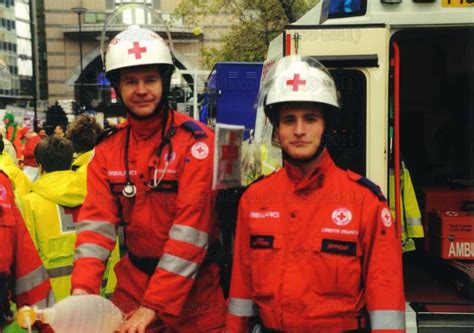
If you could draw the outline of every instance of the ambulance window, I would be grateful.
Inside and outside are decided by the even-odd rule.
[[[329,7],[329,13],[328,18],[338,18],[356,16],[361,16],[365,15],[367,6],[367,0],[331,0]]]
[[[362,72],[355,70],[335,70],[331,72],[335,80],[338,90],[341,96],[342,107],[334,129],[328,139],[328,148],[334,160],[339,167],[352,170],[362,175],[366,175],[366,79]]]

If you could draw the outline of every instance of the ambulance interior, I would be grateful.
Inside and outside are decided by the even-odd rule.
[[[400,52],[400,146],[401,158],[409,171],[424,224],[429,224],[432,217],[429,213],[433,208],[460,211],[462,206],[467,209],[472,207],[474,196],[474,86],[474,65],[473,44],[474,28],[418,28],[402,29],[392,35],[391,43],[397,42]],[[418,327],[430,327],[426,332],[433,332],[433,328],[441,325],[438,332],[446,332],[446,327],[450,327],[450,332],[463,332],[474,324],[474,231],[474,212],[470,211],[471,237],[463,241],[473,245],[473,250],[465,249],[465,255],[471,253],[471,260],[441,259],[440,249],[431,245],[441,237],[424,227],[425,237],[414,239],[416,250],[403,253],[406,298],[417,313]],[[361,174],[366,174],[366,106],[367,82],[361,71],[346,69],[335,69],[331,71],[342,97],[342,116],[328,143],[329,150],[339,166],[351,169]],[[432,190],[441,195],[433,202]],[[389,89],[393,102],[393,80]],[[452,201],[452,193],[463,195]],[[390,134],[388,147],[394,147]],[[450,198],[437,207],[444,198]],[[393,149],[388,155],[393,157]],[[393,126],[392,119],[388,126]],[[423,313],[430,314],[424,318]],[[448,239],[441,239],[449,243]]]
[[[474,312],[473,267],[474,252],[470,254],[472,260],[441,258],[441,249],[436,246],[440,241],[449,243],[448,239],[438,239],[442,236],[429,229],[432,218],[428,211],[434,208],[457,212],[461,210],[470,211],[471,237],[463,241],[473,245],[474,231],[472,205],[474,198],[474,121],[473,117],[474,95],[473,28],[454,28],[443,28],[405,29],[395,33],[392,37],[392,41],[398,44],[400,52],[400,147],[401,157],[410,173],[422,216],[425,234],[425,238],[416,239],[416,250],[404,253],[404,267],[406,295],[408,302],[417,303],[432,311]],[[432,197],[433,190],[453,199],[453,193],[463,193],[458,201],[436,203]],[[465,249],[464,256],[469,256],[471,250]],[[448,237],[458,237],[455,233]]]

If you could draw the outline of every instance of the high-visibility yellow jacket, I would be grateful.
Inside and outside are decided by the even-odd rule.
[[[268,175],[276,171],[282,167],[282,160],[281,149],[275,146],[271,143],[262,143],[260,146],[261,161],[262,167],[262,175]]]
[[[109,296],[114,292],[117,281],[116,276],[114,270],[115,264],[120,260],[119,243],[117,241],[114,249],[111,253],[108,264],[104,273],[104,277],[108,278],[103,280],[103,284],[101,290],[101,294]],[[71,167],[75,174],[78,179],[81,187],[82,185],[87,193],[87,166],[93,155],[94,151],[91,150],[84,153],[78,155],[73,162]]]
[[[87,173],[87,169],[88,163],[93,155],[93,150],[91,150],[84,153],[78,155],[73,161],[71,169],[76,172],[76,176],[82,177],[81,181],[86,187]]]
[[[9,155],[5,152],[0,154],[0,170],[4,171],[13,184],[15,196],[22,197],[29,193],[32,185],[32,183],[30,180],[23,172],[13,161]]]
[[[43,173],[38,180],[33,184],[31,193],[23,197],[22,203],[24,218],[31,236],[48,272],[56,299],[58,301],[70,295],[71,285],[70,276],[72,269],[76,236],[75,219],[85,198],[85,189],[80,183],[72,170]]]
[[[403,247],[404,252],[411,251],[415,249],[412,239],[415,238],[420,238],[424,237],[423,228],[421,222],[421,214],[411,179],[409,170],[402,164],[400,179],[401,211],[401,221],[402,227],[401,238],[404,246]],[[390,169],[389,185],[390,197],[390,208],[393,216],[395,216],[395,186],[394,173],[392,169]]]

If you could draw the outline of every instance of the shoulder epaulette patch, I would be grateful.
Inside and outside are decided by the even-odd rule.
[[[370,189],[377,197],[380,201],[386,201],[386,199],[381,191],[380,187],[368,179],[364,177],[362,177],[357,180],[357,183]]]
[[[195,122],[190,120],[187,121],[181,124],[181,128],[182,127],[191,132],[192,132],[193,136],[198,139],[202,138],[206,138],[208,136],[207,134],[201,126]]]
[[[114,126],[104,131],[98,136],[96,140],[95,145],[97,145],[106,138],[117,132],[120,129],[116,126]]]

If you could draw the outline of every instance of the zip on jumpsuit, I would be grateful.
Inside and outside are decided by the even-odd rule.
[[[325,149],[314,173],[305,178],[296,167],[285,161],[285,167],[251,185],[242,197],[239,208],[235,246],[235,259],[232,276],[226,330],[230,332],[246,332],[253,317],[258,314],[265,328],[278,332],[341,332],[361,329],[370,327],[373,332],[404,332],[405,303],[402,272],[400,240],[384,198],[377,186],[355,173],[338,168]]]
[[[214,133],[185,115],[170,111],[175,114],[167,119],[165,132],[174,127],[170,142],[157,154],[162,138],[162,115],[142,120],[131,117],[113,130],[97,145],[88,169],[88,194],[79,216],[78,233],[72,282],[73,289],[83,289],[90,293],[97,293],[105,261],[115,244],[117,226],[122,222],[124,226],[125,242],[129,253],[116,265],[117,286],[112,300],[125,313],[135,310],[141,305],[156,310],[159,319],[148,327],[146,331],[209,332],[221,330],[224,326],[226,308],[219,282],[219,270],[215,263],[205,259],[208,247],[213,238],[214,224],[211,190]],[[137,189],[135,197],[127,197],[122,193],[128,184],[126,173]],[[129,136],[128,149],[128,167],[124,161],[127,136]],[[162,179],[156,187],[155,179]]]

